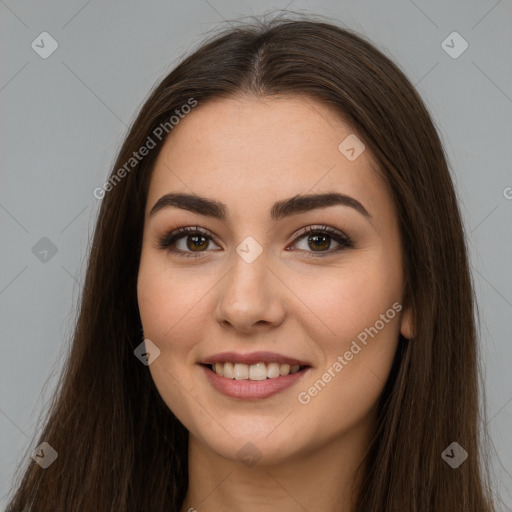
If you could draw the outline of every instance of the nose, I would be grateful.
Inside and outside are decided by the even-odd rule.
[[[215,312],[217,322],[225,328],[230,327],[239,332],[247,334],[257,331],[273,329],[281,324],[285,317],[285,293],[286,287],[270,266],[265,251],[255,260],[249,263],[235,253],[233,267],[219,284],[219,295]]]

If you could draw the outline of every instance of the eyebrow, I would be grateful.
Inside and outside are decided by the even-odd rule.
[[[276,221],[289,216],[312,210],[333,206],[340,205],[352,208],[370,220],[371,216],[364,206],[357,200],[353,197],[335,192],[318,194],[300,195],[276,202],[272,207],[270,213],[271,219]],[[193,194],[179,193],[168,193],[159,198],[149,213],[150,217],[154,215],[161,210],[172,207],[183,209],[202,215],[216,218],[222,220],[226,219],[227,206],[220,202],[204,197]]]

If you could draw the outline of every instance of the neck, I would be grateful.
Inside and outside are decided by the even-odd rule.
[[[324,444],[296,454],[293,458],[276,464],[247,466],[240,461],[226,459],[209,449],[191,434],[189,441],[189,488],[180,512],[222,512],[227,511],[266,512],[270,509],[285,512],[312,510],[354,512],[355,502],[365,468],[363,461],[373,433],[373,424],[368,420],[364,426],[360,422],[351,432],[346,432],[340,437]]]

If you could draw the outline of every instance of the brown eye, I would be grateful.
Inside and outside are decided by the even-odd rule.
[[[329,235],[321,234],[314,234],[307,237],[308,244],[311,249],[316,250],[329,249],[331,244],[331,238]]]
[[[332,254],[344,249],[353,247],[353,243],[350,238],[340,231],[337,230],[328,226],[317,227],[309,226],[294,236],[294,241],[293,245],[297,245],[298,241],[300,242],[304,239],[306,246],[298,249],[308,252],[317,253],[313,256],[320,256]],[[333,240],[338,246],[332,250],[329,250],[331,247]]]
[[[198,227],[183,227],[185,228],[180,228],[164,236],[159,241],[159,247],[187,257],[193,257],[200,256],[204,251],[205,253],[211,241],[213,243],[212,237]],[[179,243],[184,239],[184,245]]]
[[[208,246],[208,242],[207,238],[203,235],[189,235],[185,237],[186,239],[186,244],[189,249],[193,251],[198,250],[206,249]]]

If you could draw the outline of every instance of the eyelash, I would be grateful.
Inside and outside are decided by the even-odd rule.
[[[336,242],[340,244],[338,248],[328,251],[320,251],[316,254],[315,251],[306,251],[311,253],[310,257],[314,258],[328,256],[348,248],[352,248],[354,245],[351,239],[343,233],[329,226],[309,226],[303,229],[296,234],[293,239],[293,244],[297,243],[300,239],[304,238],[309,234],[316,234],[327,235]],[[158,240],[158,247],[181,256],[194,258],[199,257],[206,251],[193,252],[178,250],[172,247],[180,238],[196,235],[201,235],[208,239],[214,241],[212,237],[204,230],[196,226],[194,227],[181,227],[165,235]]]

